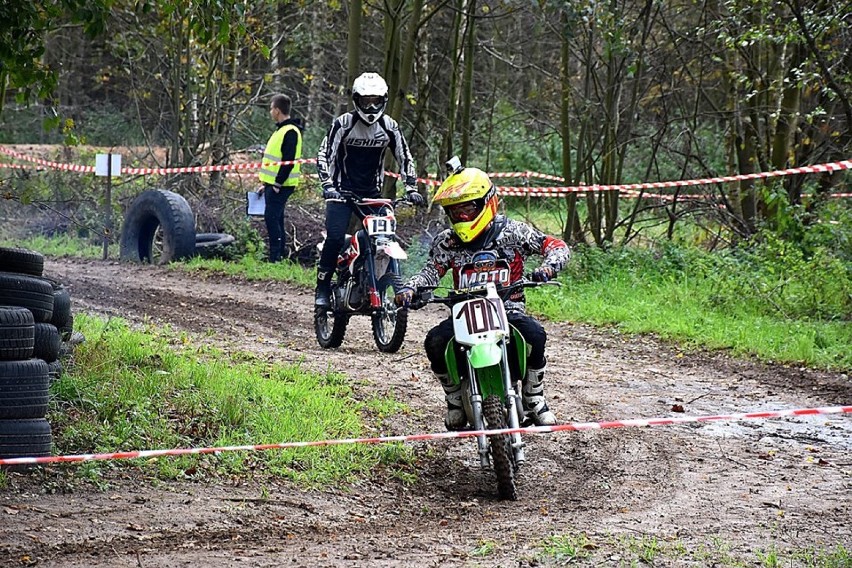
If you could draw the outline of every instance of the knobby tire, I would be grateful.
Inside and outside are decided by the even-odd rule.
[[[316,337],[320,346],[326,349],[336,348],[340,346],[344,338],[349,317],[348,315],[335,313],[339,308],[337,301],[337,294],[333,285],[331,296],[331,309],[327,310],[315,309],[314,321]]]
[[[488,440],[493,467],[497,478],[498,494],[502,499],[513,500],[517,499],[515,480],[515,468],[510,436],[506,434],[488,436]],[[488,430],[507,429],[504,407],[498,395],[488,395],[483,404],[483,414]]]
[[[403,344],[407,328],[408,309],[404,308],[398,308],[393,301],[396,293],[402,286],[401,276],[393,273],[387,273],[378,280],[377,287],[382,310],[372,315],[372,326],[375,343],[380,351],[388,353],[396,353]]]

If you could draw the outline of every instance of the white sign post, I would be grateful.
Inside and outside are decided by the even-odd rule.
[[[95,176],[105,176],[107,179],[105,202],[105,220],[103,234],[103,260],[108,259],[108,248],[112,230],[111,178],[114,176],[118,177],[121,173],[121,154],[96,154]]]

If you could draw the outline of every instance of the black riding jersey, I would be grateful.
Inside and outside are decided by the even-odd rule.
[[[408,146],[397,122],[384,113],[375,123],[368,125],[354,111],[337,117],[320,145],[317,160],[318,175],[323,188],[353,193],[362,196],[375,196],[380,192],[384,175],[383,161],[386,149],[390,149],[394,154],[404,187],[414,187],[416,183],[414,163]]]
[[[563,240],[545,234],[526,223],[499,216],[493,221],[492,228],[472,243],[463,243],[451,229],[447,229],[436,236],[430,248],[427,261],[423,268],[406,282],[404,286],[416,289],[422,286],[437,286],[446,272],[452,271],[454,287],[459,288],[460,271],[464,266],[474,261],[474,257],[483,251],[492,251],[497,259],[505,260],[509,267],[508,283],[514,283],[524,276],[525,262],[530,255],[542,256],[542,266],[547,266],[557,272],[564,268],[570,256],[570,249]],[[507,310],[525,311],[525,299],[522,289],[505,302]]]

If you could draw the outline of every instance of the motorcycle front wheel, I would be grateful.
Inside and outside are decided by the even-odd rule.
[[[394,300],[397,290],[403,286],[399,275],[392,273],[387,273],[378,280],[377,289],[380,301],[380,309],[372,315],[372,326],[375,343],[381,352],[394,353],[398,351],[402,345],[406,334],[408,309],[397,306]]]
[[[515,483],[515,467],[510,435],[506,434],[488,436],[488,440],[493,467],[497,478],[498,494],[502,499],[517,500],[517,495]],[[505,429],[507,427],[503,403],[497,395],[489,395],[483,403],[483,416],[489,430]]]
[[[349,317],[347,314],[336,313],[339,307],[337,300],[337,294],[335,290],[331,295],[331,309],[315,309],[314,320],[316,337],[320,346],[327,349],[339,347],[343,341]]]

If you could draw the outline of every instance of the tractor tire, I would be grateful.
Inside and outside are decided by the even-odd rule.
[[[167,190],[148,190],[139,195],[128,208],[122,229],[120,244],[120,257],[122,261],[140,263],[163,264],[191,257],[195,252],[196,237],[192,212],[186,200],[178,194]]]

